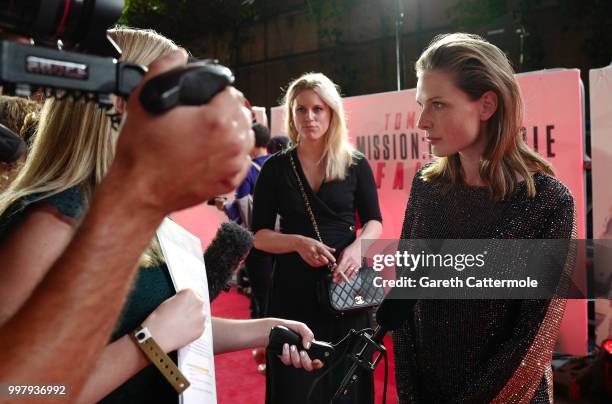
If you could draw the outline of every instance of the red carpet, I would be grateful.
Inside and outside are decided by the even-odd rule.
[[[237,352],[224,354],[216,356],[215,361],[217,389],[218,402],[222,404],[229,403],[248,403],[253,404],[264,403],[265,397],[265,377],[256,373],[256,364],[251,355],[251,349]],[[212,305],[212,314],[219,317],[247,319],[249,315],[248,307],[249,303],[248,299],[233,289],[229,292],[221,294]],[[389,351],[389,379],[387,391],[387,404],[396,403],[395,381],[393,367],[392,347],[390,337],[385,337],[385,344]],[[382,400],[384,373],[384,364],[380,363],[375,373],[376,404],[380,404]]]

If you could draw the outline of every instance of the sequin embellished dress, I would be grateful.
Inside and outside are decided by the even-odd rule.
[[[499,402],[536,403],[549,403],[552,399],[552,378],[550,362],[565,303],[562,299],[547,300],[417,300],[409,310],[408,319],[401,328],[393,333],[397,389],[400,403],[448,402],[475,403]],[[540,173],[533,175],[537,193],[535,197],[528,197],[526,183],[521,183],[515,193],[502,202],[493,202],[487,189],[460,185],[447,189],[441,184],[421,179],[421,170],[415,175],[402,229],[401,239],[568,239],[574,236],[574,204],[572,196],[565,186],[553,177]]]

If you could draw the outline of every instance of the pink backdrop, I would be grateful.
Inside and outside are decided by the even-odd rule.
[[[182,211],[176,212],[171,215],[174,220],[201,240],[204,249],[206,248],[214,237],[220,225],[228,220],[227,216],[222,212],[218,211],[214,206],[207,205],[205,203]],[[269,126],[265,107],[252,106],[252,108],[256,121],[267,127]],[[233,200],[233,192],[225,195],[229,200]]]
[[[420,165],[430,160],[427,144],[424,140],[424,133],[416,128],[419,110],[415,100],[415,89],[345,98],[344,103],[352,142],[365,153],[372,167],[377,184],[384,225],[383,239],[398,239],[400,232],[413,176]],[[578,238],[585,238],[585,189],[583,165],[583,103],[579,69],[570,69],[525,73],[517,76],[525,102],[526,141],[554,165],[558,177],[571,191],[575,199],[578,230]],[[569,301],[560,339],[560,350],[574,354],[586,354],[587,330],[586,324],[587,316],[586,301]],[[274,107],[271,112],[271,131],[273,135],[285,134],[283,126],[283,107]]]

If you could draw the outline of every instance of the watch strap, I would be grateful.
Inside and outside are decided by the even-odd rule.
[[[133,341],[142,351],[145,355],[158,369],[179,395],[190,386],[190,383],[178,368],[174,362],[160,347],[154,339],[147,327],[141,326],[129,335]]]

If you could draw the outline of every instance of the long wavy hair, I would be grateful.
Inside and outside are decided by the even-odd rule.
[[[95,103],[84,101],[47,99],[41,111],[39,124],[26,163],[8,189],[0,195],[0,215],[19,199],[36,194],[38,199],[42,199],[79,185],[84,197],[86,207],[90,204],[92,195],[96,186],[105,176],[114,158],[118,131],[113,128],[106,112]],[[108,30],[109,36],[122,48],[122,55],[120,60],[147,65],[160,56],[177,47],[172,41],[151,30],[144,30],[121,27]],[[141,262],[147,264],[147,253]]]
[[[303,91],[312,90],[329,106],[332,113],[330,124],[325,136],[325,148],[320,160],[325,166],[325,181],[341,180],[345,178],[347,168],[354,164],[354,159],[360,153],[350,144],[344,110],[338,86],[322,73],[307,73],[290,83],[283,101],[286,111],[285,123],[288,135],[294,145],[299,145],[300,136],[293,122],[294,118],[293,109],[296,97]]]
[[[448,73],[454,78],[456,86],[466,93],[471,100],[478,100],[486,91],[493,91],[498,97],[498,108],[486,124],[486,146],[480,162],[480,175],[489,189],[494,200],[503,200],[514,192],[522,178],[526,181],[528,195],[533,197],[536,193],[535,185],[532,177],[533,172],[541,172],[554,176],[552,165],[534,151],[525,143],[521,131],[523,116],[523,101],[509,60],[501,50],[477,35],[461,33],[437,35],[418,59],[415,65],[417,77],[421,76],[423,72],[436,70]],[[441,157],[423,171],[422,176],[425,180],[443,180],[450,184],[462,183],[462,176],[459,155],[455,154],[447,157]]]

